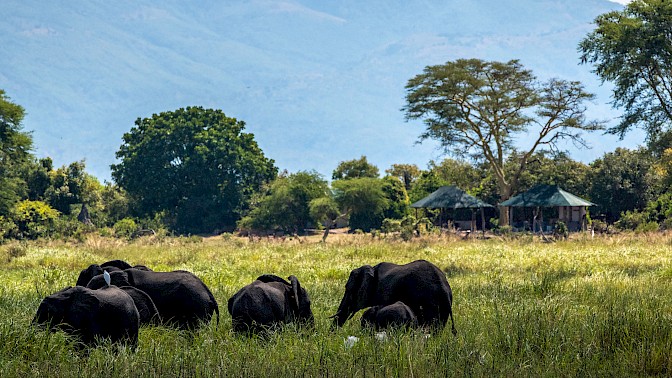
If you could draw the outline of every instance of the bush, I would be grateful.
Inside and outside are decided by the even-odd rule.
[[[562,221],[558,221],[555,225],[554,234],[565,239],[567,239],[569,235],[569,231],[567,225]]]
[[[622,213],[620,219],[614,223],[615,227],[621,230],[635,230],[641,225],[649,222],[649,217],[648,213],[643,212],[635,210],[636,211],[629,211],[629,210],[624,213]]]
[[[17,225],[14,236],[19,239],[36,239],[39,237],[50,236],[54,228],[54,224],[60,213],[47,204],[41,201],[35,201],[25,200],[18,203],[15,207],[12,213],[13,222]]]
[[[656,222],[651,221],[649,222],[645,222],[640,224],[635,228],[635,232],[638,233],[645,233],[656,232],[660,230],[660,225]]]
[[[15,232],[17,228],[16,224],[10,219],[7,218],[3,216],[0,216],[0,240],[7,238]]]
[[[136,222],[130,218],[125,218],[115,223],[113,227],[115,236],[119,238],[126,238],[130,239],[133,235],[138,229]]]
[[[402,221],[399,219],[393,219],[387,218],[383,220],[381,229],[383,233],[387,234],[388,233],[398,232],[401,231],[401,227]]]
[[[608,231],[608,225],[605,221],[593,219],[591,222],[591,226],[592,228],[595,232],[604,233]]]

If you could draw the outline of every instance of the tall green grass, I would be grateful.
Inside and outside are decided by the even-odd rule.
[[[672,244],[670,236],[635,236],[590,239],[581,237],[553,244],[532,240],[459,240],[452,238],[436,238],[402,242],[390,239],[380,240],[363,235],[352,235],[323,244],[316,240],[256,241],[234,238],[144,240],[128,244],[94,237],[80,244],[38,244],[0,246],[0,377],[25,376],[209,376],[435,377],[439,376],[672,376]],[[162,327],[142,327],[137,352],[106,344],[81,353],[63,333],[48,334],[29,325],[42,297],[73,284],[82,268],[116,258],[162,270],[184,269],[192,271],[206,282],[218,300],[222,314],[219,325],[213,322],[191,334]],[[458,335],[454,338],[447,327],[428,336],[422,331],[393,331],[383,343],[360,328],[358,315],[340,329],[331,330],[328,316],[335,314],[351,268],[386,261],[404,263],[417,259],[428,259],[446,272],[454,294],[454,311]],[[226,306],[228,297],[262,273],[273,273],[285,277],[294,273],[310,294],[317,325],[312,329],[301,329],[291,326],[269,335],[251,336],[233,334]],[[360,341],[348,349],[343,340],[353,334]]]

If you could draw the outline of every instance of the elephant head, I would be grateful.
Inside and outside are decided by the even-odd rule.
[[[345,286],[345,292],[336,314],[332,316],[334,320],[333,324],[340,327],[359,310],[373,305],[376,288],[375,272],[373,267],[369,265],[365,265],[351,271],[349,278]]]
[[[110,284],[118,287],[127,286],[134,286],[129,280],[129,276],[127,272],[119,270],[109,272],[111,281]],[[102,274],[92,277],[86,286],[86,287],[94,290],[102,288],[108,286]]]
[[[32,322],[38,325],[47,325],[49,330],[53,331],[59,329],[71,333],[87,325],[89,317],[89,309],[98,305],[98,301],[96,297],[92,295],[84,287],[67,287],[45,298],[41,303]]]
[[[82,286],[86,287],[90,280],[94,277],[103,274],[103,271],[107,271],[109,273],[114,271],[118,271],[126,269],[131,268],[130,264],[124,261],[120,260],[112,260],[104,263],[100,265],[96,264],[92,264],[87,268],[82,270],[79,275],[75,286]]]

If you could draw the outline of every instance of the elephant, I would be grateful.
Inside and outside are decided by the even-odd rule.
[[[92,264],[87,268],[82,270],[79,275],[76,284],[78,286],[87,286],[88,282],[94,277],[98,275],[103,274],[103,271],[108,271],[108,273],[114,271],[118,271],[133,268],[150,271],[152,270],[143,265],[138,265],[132,266],[128,263],[122,260],[111,260],[99,265],[97,264]]]
[[[171,272],[156,272],[131,268],[126,270],[110,272],[111,284],[119,287],[132,286],[145,292],[153,301],[164,324],[173,325],[181,329],[194,329],[204,322],[210,321],[214,311],[219,322],[219,310],[217,302],[208,287],[196,276],[190,272],[180,270]],[[97,275],[90,280],[86,287],[94,289],[106,286],[103,275]]]
[[[139,313],[140,321],[140,325],[154,324],[157,325],[161,323],[161,317],[155,304],[149,295],[140,289],[130,286],[121,286],[119,288],[128,294],[133,300]]]
[[[409,327],[418,326],[418,319],[409,306],[400,301],[398,301],[392,304],[384,306],[379,305],[371,307],[362,314],[361,321],[362,328],[367,328],[372,327],[376,330],[383,328],[398,327],[404,326]]]
[[[452,291],[444,273],[432,263],[424,260],[417,260],[404,265],[399,265],[387,262],[381,262],[375,266],[365,265],[352,270],[345,286],[345,292],[336,314],[332,316],[334,326],[341,326],[358,311],[367,307],[379,305],[389,305],[399,301],[404,302],[417,317],[419,326],[444,326],[450,316],[453,334],[457,333],[452,312]]]
[[[138,346],[139,314],[132,298],[123,290],[114,286],[109,286],[96,290],[77,286],[73,287],[69,286],[43,299],[33,319],[33,324],[42,325],[48,325],[49,331],[62,330],[68,334],[78,337],[83,344],[91,346],[99,339],[109,339],[114,343],[128,343],[134,348]]]
[[[257,331],[266,329],[283,324],[294,322],[310,325],[314,325],[314,319],[308,294],[294,275],[288,276],[289,282],[275,275],[267,274],[259,277],[253,282],[243,287],[228,300],[228,310],[232,317],[232,325],[234,330],[238,332]]]

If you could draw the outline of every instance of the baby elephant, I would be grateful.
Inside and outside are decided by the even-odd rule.
[[[250,284],[242,288],[228,300],[228,310],[232,317],[233,329],[238,332],[243,332],[264,330],[274,326],[294,322],[305,323],[310,325],[314,323],[310,300],[307,292],[303,289],[295,276],[289,276],[290,283],[280,277],[273,275],[262,275]]]
[[[49,325],[49,331],[62,330],[68,334],[78,337],[85,345],[93,345],[97,339],[106,338],[114,342],[126,342],[135,348],[138,342],[139,314],[132,298],[124,291],[114,286],[110,286],[97,290],[77,286],[75,287],[68,287],[43,299],[33,320],[33,324],[44,325]]]
[[[362,328],[372,327],[377,330],[392,327],[414,327],[418,325],[418,321],[416,316],[409,306],[400,301],[394,303],[386,306],[375,306],[371,307],[362,314],[361,321]]]

